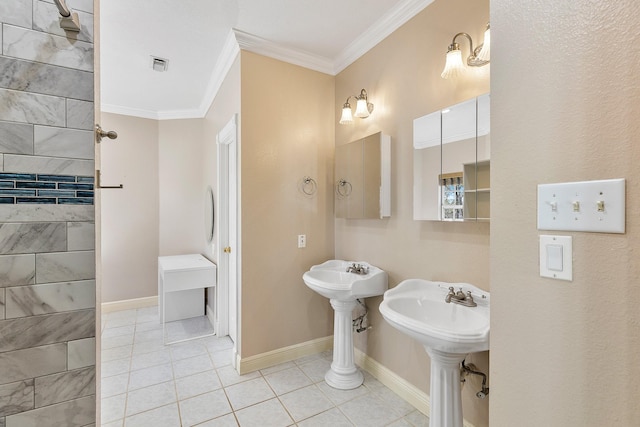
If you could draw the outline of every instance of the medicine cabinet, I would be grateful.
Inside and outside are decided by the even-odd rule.
[[[413,124],[414,182],[414,220],[457,221],[489,221],[490,214],[490,94],[485,94],[415,119]]]
[[[337,147],[335,158],[335,217],[340,218],[354,219],[363,218],[382,218],[390,216],[390,137],[379,132],[361,139]]]

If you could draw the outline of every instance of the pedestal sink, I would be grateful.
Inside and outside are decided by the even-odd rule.
[[[331,260],[322,264],[316,265],[303,274],[303,281],[307,286],[321,295],[329,299],[334,311],[334,335],[333,358],[331,369],[325,374],[325,380],[329,386],[339,389],[355,389],[363,383],[363,375],[357,368],[354,361],[352,326],[352,312],[356,304],[356,299],[382,295],[388,287],[387,273],[376,267],[364,262],[352,262],[341,260]],[[360,273],[346,271],[355,265],[361,267]]]
[[[386,291],[379,309],[385,320],[397,329],[417,340],[424,346],[431,360],[430,405],[430,427],[463,427],[463,422],[460,383],[460,364],[469,353],[489,350],[489,304],[490,294],[470,284],[457,284],[411,279],[402,282],[394,288]],[[462,289],[464,295],[469,291],[477,306],[473,307],[446,301],[450,286],[457,290]]]

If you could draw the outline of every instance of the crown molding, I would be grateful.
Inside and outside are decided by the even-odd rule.
[[[137,109],[108,104],[101,104],[101,111],[105,112],[156,120],[166,120],[185,119],[204,118],[210,107],[227,74],[232,66],[239,52],[239,47],[234,34],[231,30],[226,40],[221,53],[212,72],[201,102],[198,107],[190,109],[157,111]]]
[[[103,112],[117,114],[136,117],[155,120],[159,120],[159,112],[152,110],[146,110],[110,104],[101,103],[100,108],[100,112]]]
[[[238,45],[242,49],[317,71],[332,75],[336,75],[358,59],[434,1],[435,0],[405,0],[372,25],[369,29],[362,34],[333,59],[282,46],[270,41],[237,29],[231,29],[235,34]]]
[[[103,112],[129,116],[159,121],[162,120],[185,119],[201,118],[204,117],[199,109],[170,110],[158,111],[139,109],[110,104],[101,104],[100,112]]]
[[[404,0],[364,32],[333,59],[299,50],[286,47],[270,41],[237,29],[231,29],[213,70],[202,99],[199,105],[192,109],[168,111],[156,111],[137,109],[107,104],[102,104],[102,111],[151,119],[160,120],[200,118],[205,117],[218,92],[241,49],[334,76],[346,68],[433,2],[435,0]]]
[[[240,51],[240,48],[233,29],[231,29],[226,39],[221,53],[217,60],[210,79],[199,107],[200,117],[205,117],[227,75],[234,63]]]
[[[405,0],[382,17],[345,48],[335,59],[333,75],[336,75],[342,71],[383,40],[416,15],[433,2],[435,0]]]
[[[202,118],[205,116],[199,108],[192,108],[194,109],[174,110],[166,110],[157,112],[157,120],[161,121],[162,120],[193,119]]]
[[[266,56],[327,74],[333,75],[333,62],[331,59],[318,55],[311,54],[303,51],[285,47],[254,35],[233,28],[233,30],[240,49],[249,51]]]

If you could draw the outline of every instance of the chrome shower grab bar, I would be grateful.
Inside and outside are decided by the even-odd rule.
[[[58,9],[61,16],[63,17],[67,17],[71,16],[71,12],[69,8],[67,6],[65,2],[65,0],[54,0],[54,2]]]

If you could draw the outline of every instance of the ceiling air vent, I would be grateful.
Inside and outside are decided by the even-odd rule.
[[[151,68],[155,71],[162,72],[167,71],[168,67],[168,59],[167,59],[151,56]]]

